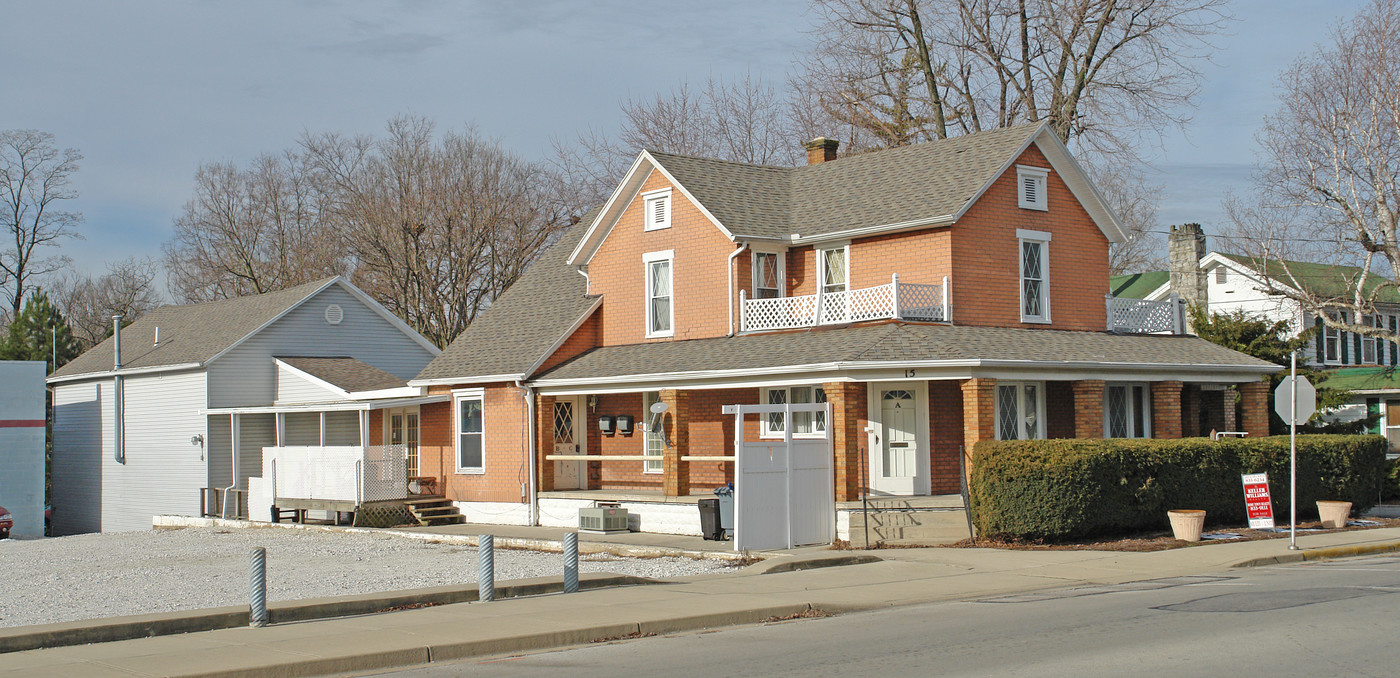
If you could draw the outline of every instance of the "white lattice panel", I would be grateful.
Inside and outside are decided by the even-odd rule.
[[[892,282],[884,285],[825,294],[820,297],[820,314],[817,294],[781,298],[745,299],[743,303],[743,327],[746,332],[756,332],[807,327],[823,324],[835,324],[897,318],[929,322],[945,322],[949,320],[943,297],[943,285],[899,283]],[[895,313],[896,285],[900,314]]]
[[[908,320],[935,322],[947,321],[945,310],[943,306],[943,285],[899,283],[900,318]]]
[[[1109,303],[1109,328],[1116,331],[1143,333],[1174,332],[1176,327],[1176,301],[1154,301],[1113,297]]]
[[[850,292],[850,321],[855,322],[880,319],[893,318],[894,283],[873,287],[854,290]]]
[[[847,301],[847,291],[824,294],[821,299],[822,324],[832,324],[848,322]]]
[[[745,299],[743,311],[745,320],[744,327],[746,331],[762,331],[806,327],[816,324],[816,295],[761,299]]]

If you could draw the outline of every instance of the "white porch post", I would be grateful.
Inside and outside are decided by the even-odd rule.
[[[942,294],[943,316],[942,320],[951,324],[950,289],[950,280],[948,276],[944,276],[942,286]]]
[[[285,417],[284,413],[279,412],[275,414],[275,427],[276,443],[279,448],[285,446]]]
[[[900,305],[898,276],[897,272],[891,274],[892,301],[893,309],[892,317],[899,321],[903,319]]]
[[[360,442],[361,447],[367,448],[370,444],[368,437],[369,429],[369,410],[361,410],[359,414]]]

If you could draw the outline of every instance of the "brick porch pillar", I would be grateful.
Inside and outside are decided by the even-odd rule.
[[[1231,386],[1222,392],[1223,420],[1223,430],[1232,431],[1240,431],[1236,406],[1238,394],[1235,387]]]
[[[537,396],[536,407],[536,443],[538,479],[538,492],[548,492],[554,490],[554,462],[546,459],[547,455],[553,454],[554,450],[553,425],[553,411],[556,400],[555,396]]]
[[[971,455],[976,444],[981,440],[995,440],[995,400],[996,380],[988,378],[973,378],[962,383],[961,387],[963,395],[964,445],[965,468],[970,475],[972,467]]]
[[[822,385],[831,409],[832,420],[829,424],[832,438],[836,502],[858,500],[864,485],[868,480],[864,466],[866,437],[859,423],[867,408],[866,384],[861,382],[830,382]]]
[[[1073,395],[1074,421],[1074,438],[1104,438],[1104,398],[1105,380],[1082,380],[1070,382]]]
[[[1239,424],[1242,430],[1248,432],[1251,437],[1261,437],[1269,435],[1268,395],[1269,391],[1269,382],[1265,381],[1243,383],[1238,385],[1241,401]]]
[[[1182,427],[1183,403],[1182,394],[1184,383],[1179,381],[1162,381],[1150,383],[1152,406],[1152,432],[1154,438],[1176,439],[1182,437]]]
[[[663,478],[664,494],[669,497],[689,496],[690,490],[689,463],[681,458],[690,455],[689,442],[689,417],[690,395],[688,391],[670,389],[659,391],[659,400],[669,406],[664,416],[664,430],[669,444],[663,451]],[[642,415],[650,419],[651,414],[645,411]]]

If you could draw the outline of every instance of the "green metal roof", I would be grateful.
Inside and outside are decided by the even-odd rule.
[[[1351,298],[1356,282],[1362,278],[1363,269],[1356,266],[1253,258],[1248,256],[1221,252],[1221,256],[1270,277],[1279,284],[1291,287],[1300,287],[1309,294],[1324,299],[1346,300]],[[1394,281],[1373,272],[1367,274],[1364,292],[1368,295],[1382,286],[1375,300],[1384,303],[1400,303],[1400,293]]]
[[[1140,273],[1115,276],[1110,277],[1110,286],[1113,296],[1123,298],[1144,299],[1149,294],[1168,282],[1169,276],[1168,271],[1148,271]]]

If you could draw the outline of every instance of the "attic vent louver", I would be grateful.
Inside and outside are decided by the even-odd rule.
[[[339,325],[343,320],[343,309],[337,304],[330,304],[325,310],[325,318],[328,323],[332,325]]]
[[[1024,209],[1047,210],[1047,202],[1046,189],[1048,170],[1036,167],[1018,166],[1018,206]]]

